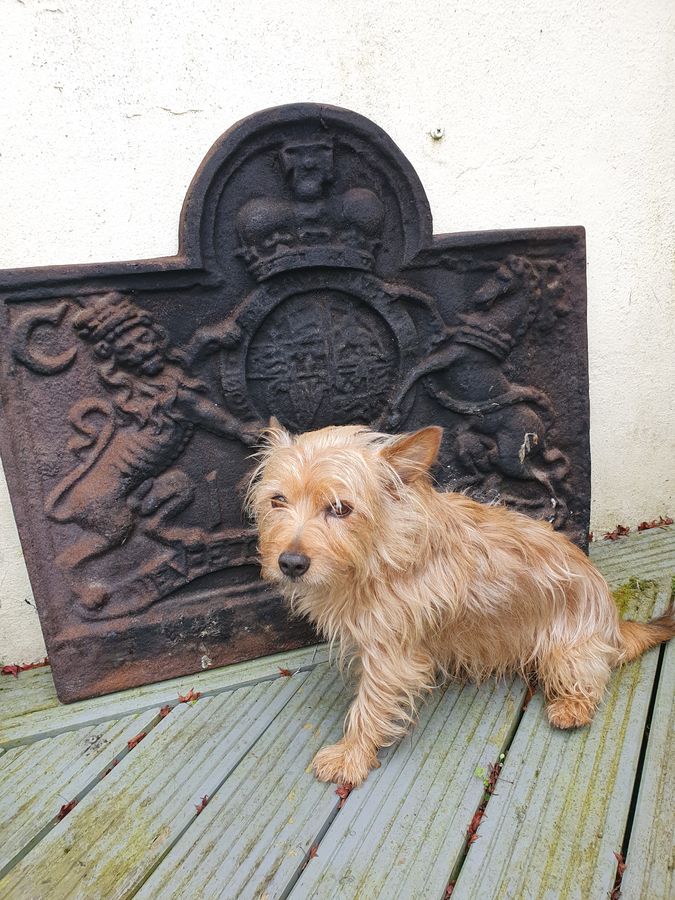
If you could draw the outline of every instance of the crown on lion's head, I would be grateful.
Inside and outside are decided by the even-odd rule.
[[[153,374],[161,368],[164,352],[169,343],[166,329],[157,323],[149,313],[124,296],[114,291],[98,297],[78,313],[73,322],[73,326],[79,337],[93,346],[94,353],[102,359],[115,357],[121,364]]]

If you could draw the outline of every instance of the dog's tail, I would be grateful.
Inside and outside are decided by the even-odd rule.
[[[620,621],[620,634],[623,646],[624,656],[624,661],[630,661],[638,657],[647,650],[675,636],[675,609],[671,606],[664,614],[645,623],[629,620]]]

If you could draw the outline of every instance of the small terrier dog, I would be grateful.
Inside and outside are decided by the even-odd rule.
[[[441,443],[442,429],[432,426],[402,437],[379,434],[358,426],[331,427],[293,437],[272,419],[259,466],[251,482],[247,504],[258,525],[263,578],[278,583],[294,611],[309,618],[331,643],[338,643],[341,662],[348,656],[357,663],[360,683],[346,719],[343,740],[320,750],[312,764],[319,780],[359,785],[378,764],[377,750],[403,735],[414,718],[416,700],[436,685],[438,676],[477,679],[514,672],[537,678],[545,693],[549,722],[563,729],[589,724],[599,704],[613,668],[675,635],[673,611],[648,623],[621,620],[607,584],[580,549],[545,523],[499,506],[484,506],[461,494],[436,492],[429,473]]]

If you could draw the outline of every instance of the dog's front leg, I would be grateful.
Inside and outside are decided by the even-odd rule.
[[[398,648],[400,656],[387,652],[360,654],[360,678],[356,697],[348,712],[343,740],[334,745],[325,747],[317,753],[312,764],[318,780],[357,785],[364,781],[370,770],[378,767],[377,750],[403,735],[414,718],[415,702],[421,693],[432,689],[435,682],[435,669],[432,659],[420,654],[406,654]]]

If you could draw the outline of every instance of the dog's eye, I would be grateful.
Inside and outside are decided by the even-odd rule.
[[[282,508],[287,505],[287,500],[285,496],[279,494],[271,498],[271,504],[272,508]]]
[[[326,508],[326,513],[330,516],[338,518],[345,518],[351,514],[353,510],[353,507],[343,501],[339,501],[329,504]]]

